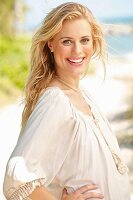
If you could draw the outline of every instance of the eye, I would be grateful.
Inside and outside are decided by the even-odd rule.
[[[90,39],[88,38],[83,38],[81,41],[81,43],[85,45],[89,43]]]
[[[70,40],[64,40],[63,43],[64,45],[68,46],[72,44],[72,41]]]

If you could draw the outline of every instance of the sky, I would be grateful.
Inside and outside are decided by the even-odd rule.
[[[62,3],[72,1],[81,3],[87,6],[93,13],[95,17],[100,18],[120,17],[133,16],[133,0],[24,0],[26,4],[28,7],[28,11],[25,18],[25,22],[26,26],[38,26],[41,22],[47,13],[53,8]]]

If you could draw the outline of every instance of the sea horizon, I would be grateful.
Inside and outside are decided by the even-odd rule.
[[[133,15],[131,16],[112,16],[96,17],[96,18],[98,21],[104,24],[104,23],[109,24],[129,24],[133,25]],[[41,25],[42,21],[41,19],[38,23],[36,23],[33,21],[28,21],[28,20],[24,22],[23,25],[23,30],[26,31],[32,31],[37,28],[37,27]]]
[[[133,26],[133,15],[131,16],[115,16],[103,17],[99,17],[99,20],[104,23],[111,24],[132,24]]]

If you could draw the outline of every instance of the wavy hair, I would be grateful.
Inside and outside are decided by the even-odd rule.
[[[102,30],[99,24],[94,17],[90,10],[85,6],[78,3],[70,2],[66,3],[64,3],[55,8],[51,11],[47,15],[42,23],[42,25],[38,30],[33,37],[32,41],[31,52],[31,68],[30,72],[25,89],[25,105],[22,116],[22,127],[24,127],[37,102],[42,90],[46,88],[54,76],[55,72],[55,69],[53,55],[50,50],[48,46],[48,41],[54,37],[62,28],[63,22],[66,20],[71,20],[81,18],[88,20],[92,30],[93,48],[94,52],[93,56],[99,58],[104,64],[105,52],[105,43]]]

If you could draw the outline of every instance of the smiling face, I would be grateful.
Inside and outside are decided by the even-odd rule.
[[[49,47],[53,53],[55,62],[55,66],[57,74],[61,77],[63,75],[78,78],[83,74],[86,69],[87,65],[89,62],[92,56],[93,52],[93,43],[91,29],[90,25],[86,19],[80,18],[82,19],[67,20],[64,22],[61,31],[55,35],[53,39],[48,42]]]

